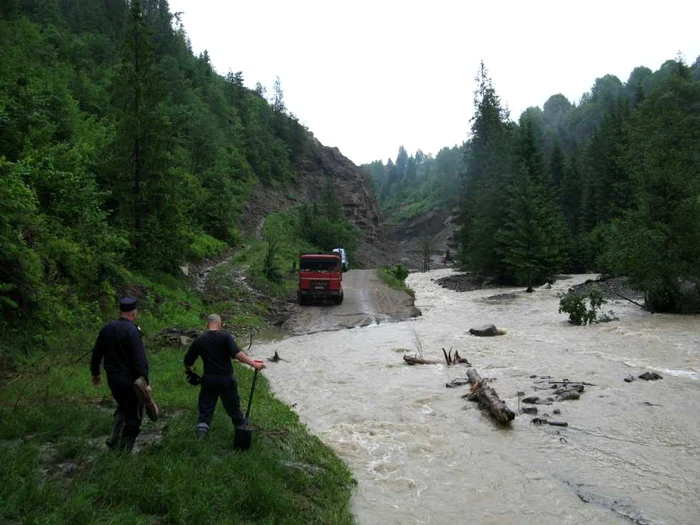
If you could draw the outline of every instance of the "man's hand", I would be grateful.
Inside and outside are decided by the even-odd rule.
[[[101,376],[99,375],[96,375],[92,376],[92,384],[95,386],[99,386],[101,383]]]
[[[261,360],[254,360],[252,365],[253,367],[256,371],[260,371],[266,367],[263,361]]]

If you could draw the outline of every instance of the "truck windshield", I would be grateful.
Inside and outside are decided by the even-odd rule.
[[[308,259],[302,258],[300,262],[300,269],[305,271],[328,272],[337,272],[339,269],[339,263],[337,259]]]

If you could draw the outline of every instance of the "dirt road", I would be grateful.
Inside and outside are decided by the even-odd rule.
[[[285,323],[284,328],[295,335],[299,335],[364,326],[372,324],[406,319],[421,314],[413,305],[413,299],[405,293],[389,288],[378,276],[376,270],[351,270],[343,275],[344,300],[341,305],[336,305],[331,302],[315,303],[308,306],[299,307]]]

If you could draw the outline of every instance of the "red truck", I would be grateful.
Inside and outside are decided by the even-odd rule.
[[[313,300],[331,298],[338,305],[342,303],[343,299],[342,276],[342,267],[341,258],[338,253],[301,253],[300,258],[297,297],[299,305],[304,305]]]

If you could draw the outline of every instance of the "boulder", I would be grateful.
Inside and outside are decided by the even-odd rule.
[[[498,329],[495,325],[491,324],[469,329],[469,333],[475,336],[486,337],[501,335],[505,334],[505,330]]]

